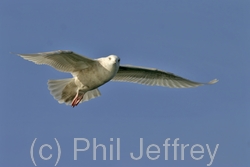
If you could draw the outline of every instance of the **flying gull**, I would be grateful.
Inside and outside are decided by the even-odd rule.
[[[92,59],[82,56],[71,51],[64,51],[60,50],[58,51],[44,52],[40,53],[30,54],[17,54],[25,59],[33,62],[36,64],[45,64],[51,66],[57,70],[63,72],[71,73],[74,78],[55,80],[48,80],[48,88],[52,96],[60,103],[65,103],[74,107],[80,103],[91,99],[97,97],[101,95],[99,89],[97,88],[111,80],[113,81],[130,82],[147,85],[156,86],[161,86],[173,88],[187,88],[200,86],[206,84],[213,84],[219,81],[215,79],[207,83],[201,83],[189,80],[168,72],[163,71],[153,68],[147,68],[135,66],[125,65],[120,65],[120,58],[115,55],[109,55],[109,56],[96,59]]]

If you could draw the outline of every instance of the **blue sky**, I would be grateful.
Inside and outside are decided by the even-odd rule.
[[[176,166],[181,167],[192,166],[199,167],[208,165],[211,161],[206,144],[210,145],[211,153],[219,145],[211,166],[216,167],[226,166],[231,167],[237,166],[246,167],[250,165],[249,95],[250,91],[249,86],[250,79],[248,74],[250,58],[250,28],[249,13],[250,2],[242,0],[238,1],[225,0],[217,1],[194,0],[190,1],[146,1],[142,0],[132,1],[60,1],[2,0],[0,7],[0,72],[2,79],[1,83],[0,142],[0,166],[34,166],[30,154],[30,149],[33,141],[37,138],[33,150],[34,160],[38,166],[54,166],[57,158],[58,149],[54,138],[59,142],[61,149],[61,156],[57,166],[61,167],[72,166],[120,166],[142,167],[153,166]],[[130,83],[110,82],[99,88],[103,96],[81,104],[75,108],[57,103],[50,94],[46,84],[48,79],[57,79],[70,78],[70,74],[59,72],[48,66],[38,66],[10,53],[34,53],[55,50],[70,50],[94,59],[112,54],[118,55],[121,59],[121,64],[128,64],[156,68],[177,74],[195,81],[206,82],[215,78],[219,79],[218,83],[214,85],[188,89],[175,89],[139,85]],[[93,160],[93,141],[95,137],[97,144],[104,144],[107,150],[107,160],[103,160],[102,147],[97,149],[97,160]],[[78,148],[83,150],[87,145],[86,140],[91,144],[87,151],[77,152],[77,160],[74,160],[74,141],[77,137],[83,139],[78,141]],[[143,157],[139,160],[133,160],[130,155],[139,156],[140,138],[143,138]],[[146,152],[149,145],[153,146],[149,150],[156,151],[159,146],[159,153],[150,153],[151,157],[159,157],[155,160],[150,160],[147,156]],[[169,137],[168,160],[165,160],[164,143]],[[116,160],[117,138],[120,138],[120,160]],[[177,158],[174,161],[174,149],[172,145],[178,137]],[[184,153],[184,160],[181,159],[181,144],[189,144]],[[113,145],[114,160],[110,160],[110,145]],[[195,151],[199,151],[203,148],[204,152],[191,154],[191,148],[196,145]],[[52,157],[48,160],[43,160],[39,154],[40,149],[44,158]],[[199,160],[194,160],[193,155],[197,158],[204,156]]]

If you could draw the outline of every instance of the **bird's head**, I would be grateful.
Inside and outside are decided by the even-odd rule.
[[[110,66],[114,66],[119,67],[120,63],[120,58],[118,56],[114,55],[110,55],[104,58],[105,59],[105,63]]]
[[[110,55],[106,57],[108,63],[111,64],[118,64],[119,66],[120,62],[120,58],[118,56],[114,55]]]
[[[114,69],[117,71],[119,69],[120,63],[120,58],[118,56],[114,55],[109,55],[109,56],[98,59],[101,60],[100,62],[106,69],[110,71]]]

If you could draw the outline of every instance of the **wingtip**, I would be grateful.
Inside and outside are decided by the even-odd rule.
[[[10,52],[10,54],[21,56],[22,56],[22,54],[13,52]]]
[[[220,80],[216,79],[213,79],[215,80],[211,80],[211,81],[207,83],[210,84],[214,84],[218,82]]]

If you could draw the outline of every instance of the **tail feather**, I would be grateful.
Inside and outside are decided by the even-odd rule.
[[[76,86],[74,77],[69,79],[53,80],[49,80],[48,83],[48,89],[49,89],[52,96],[61,104],[61,103],[65,103],[67,105],[71,105],[71,104],[77,93],[78,89],[77,84]],[[83,98],[80,103],[92,99],[101,95],[98,89],[94,89],[94,90],[89,91],[84,94]]]
[[[92,99],[100,96],[101,94],[99,90],[97,89],[93,89],[93,90],[86,92],[84,96],[83,97],[82,101],[80,102],[83,102],[88,101]]]
[[[49,80],[48,83],[48,89],[49,89],[52,96],[60,103],[64,103],[69,104],[71,103],[70,99],[74,98],[77,92],[77,87],[75,83],[74,78],[69,78],[71,79],[52,80]]]

